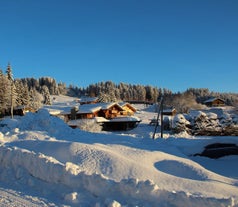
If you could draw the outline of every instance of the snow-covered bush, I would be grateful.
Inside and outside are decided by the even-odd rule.
[[[220,123],[223,128],[228,126],[232,125],[232,119],[231,115],[227,113],[223,113],[221,117],[220,118]]]
[[[190,133],[190,122],[186,119],[185,119],[184,115],[180,114],[178,114],[173,118],[172,123],[172,130],[174,133],[178,133],[186,131],[188,133]]]
[[[221,128],[217,114],[210,112],[206,114],[209,121],[209,126],[208,124],[207,129],[211,130],[220,131],[221,131]]]
[[[77,122],[77,127],[78,127],[82,130],[92,132],[98,132],[102,131],[102,126],[99,124],[93,119],[83,119]]]
[[[220,118],[220,122],[222,130],[222,135],[232,135],[237,136],[238,134],[238,117],[237,115],[233,115],[226,113],[224,113]]]
[[[172,127],[172,131],[175,133],[187,132],[189,134],[195,135],[222,136],[226,135],[233,136],[238,136],[238,115],[222,109],[215,109],[217,110],[211,109],[213,110],[201,111],[195,110],[191,110],[189,114],[186,115],[178,114],[173,118]]]
[[[237,125],[238,125],[238,115],[236,114],[235,114],[230,118],[232,118],[232,122]]]
[[[205,112],[199,111],[198,111],[196,115],[194,117],[193,122],[192,133],[195,135],[217,135],[221,134],[221,129],[217,115],[214,113],[210,112],[206,114]]]

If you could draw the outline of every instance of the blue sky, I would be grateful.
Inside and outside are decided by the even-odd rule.
[[[116,83],[122,82],[127,83],[149,85],[166,88],[176,92],[185,90],[190,87],[197,88],[208,88],[213,91],[224,92],[238,92],[238,0],[232,0],[42,0],[38,1],[32,0],[0,0],[0,67],[4,72],[9,61],[12,66],[14,78],[49,76],[66,83],[84,87],[92,83],[110,80]]]

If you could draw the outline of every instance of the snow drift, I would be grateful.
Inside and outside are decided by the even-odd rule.
[[[140,119],[144,118],[137,128],[123,134],[105,132],[97,133],[90,133],[68,127],[62,120],[52,116],[44,109],[35,114],[30,113],[23,117],[16,117],[16,119],[5,119],[1,121],[0,134],[0,184],[24,193],[29,197],[42,199],[52,206],[60,206],[64,205],[85,207],[90,206],[100,207],[105,206],[111,207],[128,206],[238,206],[238,180],[237,156],[231,156],[217,160],[213,160],[203,157],[194,157],[190,155],[203,151],[204,146],[218,141],[223,142],[238,143],[237,137],[192,137],[182,138],[166,136],[169,138],[153,140],[149,138],[149,134],[153,130],[153,126],[148,125],[149,119],[156,115],[152,112],[140,111]]]
[[[136,179],[124,179],[119,182],[114,181],[107,178],[102,175],[94,173],[89,175],[79,169],[77,165],[70,163],[63,164],[51,157],[46,156],[40,153],[38,154],[25,150],[19,149],[15,147],[12,148],[1,146],[0,149],[1,170],[10,168],[14,172],[17,179],[21,179],[23,175],[22,170],[32,176],[46,182],[56,184],[62,184],[70,188],[74,189],[75,193],[72,197],[72,201],[78,200],[75,202],[79,205],[80,201],[77,197],[77,191],[86,191],[96,197],[100,197],[100,200],[104,200],[104,203],[109,200],[117,201],[123,205],[144,206],[144,205],[151,206],[184,206],[184,204],[191,206],[232,206],[233,202],[232,198],[226,199],[204,198],[205,197],[191,195],[184,192],[170,192],[161,189],[150,180],[144,181],[140,181]],[[65,197],[66,201],[70,199],[68,193]]]

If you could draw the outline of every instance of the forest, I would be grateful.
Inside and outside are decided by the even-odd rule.
[[[26,106],[36,110],[40,108],[42,104],[51,105],[51,100],[50,95],[66,95],[80,98],[85,96],[96,97],[102,102],[127,101],[145,101],[153,103],[158,102],[163,95],[164,102],[166,107],[175,107],[178,112],[186,112],[190,109],[200,109],[204,107],[203,102],[209,98],[214,97],[223,99],[228,106],[238,106],[238,93],[227,93],[213,92],[206,88],[189,88],[183,92],[174,93],[170,90],[165,88],[160,88],[149,85],[137,85],[125,83],[122,82],[118,84],[108,81],[91,84],[85,88],[71,85],[67,86],[66,84],[61,82],[59,83],[53,78],[49,77],[33,78],[28,78],[14,79],[13,71],[9,63],[5,72],[5,73],[0,69],[0,116],[2,116],[14,108],[20,106]]]

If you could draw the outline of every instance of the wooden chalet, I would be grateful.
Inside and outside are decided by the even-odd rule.
[[[225,101],[223,99],[217,98],[211,98],[207,100],[203,103],[207,106],[210,107],[216,107],[225,106]]]
[[[76,128],[77,126],[77,122],[83,119],[95,119],[95,121],[103,126],[103,130],[109,131],[118,130],[128,130],[133,128],[137,126],[137,125],[140,121],[141,120],[136,117],[130,116],[128,116],[128,112],[124,110],[122,106],[121,106],[117,103],[98,103],[94,104],[85,104],[78,107],[71,108],[71,110],[67,112],[62,112],[61,115],[64,116],[64,121],[68,123],[71,127]],[[133,107],[129,108],[129,105],[127,105],[128,109],[133,110],[135,109]]]
[[[129,115],[127,116],[135,115],[133,114],[137,111],[135,107],[133,107],[130,103],[126,102],[121,102],[123,103],[119,103],[119,104],[123,109],[124,110],[123,115]]]
[[[102,105],[101,110],[100,110],[98,115],[99,117],[103,117],[107,119],[111,119],[116,117],[122,114],[123,114],[123,109],[119,104],[115,103],[102,103]]]
[[[107,119],[111,119],[120,115],[123,114],[123,109],[119,104],[115,103],[98,103],[94,104],[85,104],[78,107],[80,108],[72,108],[70,112],[62,112],[61,115],[63,115],[66,122],[70,120],[79,119],[89,119],[97,117],[103,117]]]

